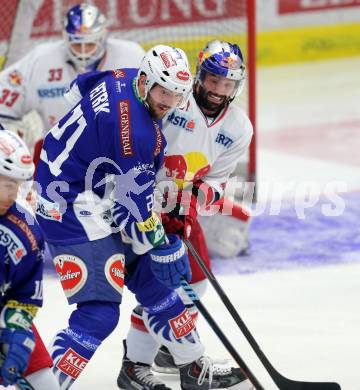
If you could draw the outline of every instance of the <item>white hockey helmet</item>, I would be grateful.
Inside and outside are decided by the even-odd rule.
[[[105,16],[96,6],[84,3],[71,7],[66,15],[64,23],[64,37],[66,41],[69,58],[81,71],[85,71],[104,56],[106,43],[107,31],[107,20]],[[89,51],[88,44],[93,44]]]
[[[0,130],[0,175],[12,178],[18,180],[28,180],[32,178],[35,168],[33,161],[28,148],[20,137],[14,133],[8,130]]]
[[[138,80],[141,74],[146,74],[145,91],[144,101],[145,100],[149,92],[154,85],[157,84],[173,92],[184,95],[177,107],[183,107],[187,102],[192,91],[193,83],[193,78],[189,67],[189,63],[185,52],[181,49],[163,45],[158,45],[151,48],[145,55],[140,65],[137,77]]]

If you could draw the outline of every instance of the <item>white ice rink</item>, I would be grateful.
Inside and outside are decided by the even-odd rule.
[[[287,270],[260,270],[246,274],[231,275],[221,274],[219,280],[244,321],[276,369],[289,378],[301,380],[337,381],[343,390],[360,390],[360,252],[355,251],[350,262],[291,268]],[[272,200],[261,191],[266,183],[309,180],[325,184],[330,181],[344,181],[348,191],[355,192],[360,190],[360,58],[308,64],[265,68],[258,70],[259,179],[259,201]],[[129,313],[134,304],[133,297],[126,290],[122,307],[119,326],[100,348],[74,386],[73,390],[117,390],[116,379],[121,364],[122,352],[122,340],[129,326]],[[277,389],[210,287],[204,301],[235,347],[266,389]],[[45,287],[45,303],[35,323],[47,344],[56,331],[65,327],[70,310],[57,280],[46,276]],[[210,356],[217,358],[227,358],[228,354],[202,319],[199,323],[200,334]],[[178,380],[163,376],[174,390],[180,388]],[[355,229],[360,237],[360,222],[355,217],[355,222],[349,229]],[[294,193],[290,190],[286,195],[288,201]],[[275,185],[272,196],[277,197]],[[280,252],[274,252],[274,260]],[[241,262],[242,258],[231,261]]]

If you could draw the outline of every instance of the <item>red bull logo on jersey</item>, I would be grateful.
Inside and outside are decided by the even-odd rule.
[[[179,187],[179,188],[183,188],[186,182],[194,182],[200,179],[208,173],[211,167],[206,157],[202,152],[195,151],[193,152],[189,152],[182,155],[168,155],[164,157],[164,166],[167,177],[172,178]]]
[[[183,312],[176,317],[169,320],[169,323],[174,335],[176,339],[179,339],[186,336],[187,335],[194,329],[195,329],[195,325],[193,320],[192,317],[187,309],[186,308]]]
[[[195,127],[195,123],[194,119],[190,119],[183,115],[177,115],[177,111],[173,111],[167,118],[168,121],[173,124],[173,125],[178,126],[186,130],[186,131],[193,132]]]
[[[110,257],[106,262],[105,267],[105,275],[107,280],[111,286],[121,294],[122,294],[124,285],[124,279],[125,259],[124,255],[119,253],[120,254],[115,254]]]
[[[65,294],[68,298],[79,292],[86,282],[88,276],[88,272],[85,264],[83,260],[76,256],[69,254],[62,254],[57,256],[53,260],[54,264]]]
[[[56,365],[56,367],[67,375],[76,380],[86,366],[89,361],[69,347]]]
[[[23,78],[21,74],[18,70],[15,70],[11,72],[8,77],[9,84],[10,84],[14,86],[21,86],[22,84]]]
[[[7,227],[3,225],[0,225],[0,245],[6,247],[8,255],[14,264],[17,265],[27,253],[26,249],[24,245],[21,240],[17,237],[15,233]]]

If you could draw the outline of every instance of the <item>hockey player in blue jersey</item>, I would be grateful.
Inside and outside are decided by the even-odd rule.
[[[29,150],[18,136],[6,130],[0,129],[0,136],[0,352],[0,387],[18,382],[18,376],[23,375],[38,390],[56,390],[58,386],[50,368],[52,364],[52,360],[32,322],[38,309],[42,304],[42,285],[43,263],[42,253],[44,242],[40,229],[34,218],[33,211],[28,203],[18,195],[20,185],[33,176],[34,167]]]
[[[170,108],[185,105],[192,88],[192,79],[185,53],[179,49],[159,45],[149,50],[138,69],[122,69],[111,72],[98,72],[79,76],[69,92],[69,97],[75,105],[46,135],[36,178],[38,189],[37,217],[49,246],[62,286],[70,304],[78,304],[69,319],[69,327],[57,333],[52,344],[52,356],[54,360],[54,371],[63,390],[69,388],[83,370],[101,343],[114,329],[118,322],[124,281],[147,312],[152,326],[165,329],[159,335],[159,342],[173,341],[173,352],[186,362],[198,358],[202,352],[194,325],[181,300],[173,289],[179,286],[181,277],[190,278],[188,259],[183,243],[175,236],[166,236],[160,220],[153,211],[153,198],[155,175],[162,164],[165,142],[161,129],[161,120]]]

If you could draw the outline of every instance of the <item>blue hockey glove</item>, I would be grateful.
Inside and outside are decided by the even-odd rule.
[[[151,265],[152,272],[159,281],[171,289],[175,289],[179,287],[181,283],[181,277],[184,276],[189,282],[191,278],[191,273],[188,256],[183,243],[176,235],[168,235],[169,244],[162,244],[149,252],[152,260]]]
[[[5,358],[1,366],[0,375],[3,381],[4,386],[10,385],[16,383],[18,375],[23,373],[27,368],[30,356],[35,346],[35,338],[33,333],[31,330],[2,328],[0,331],[0,343],[5,354]]]

